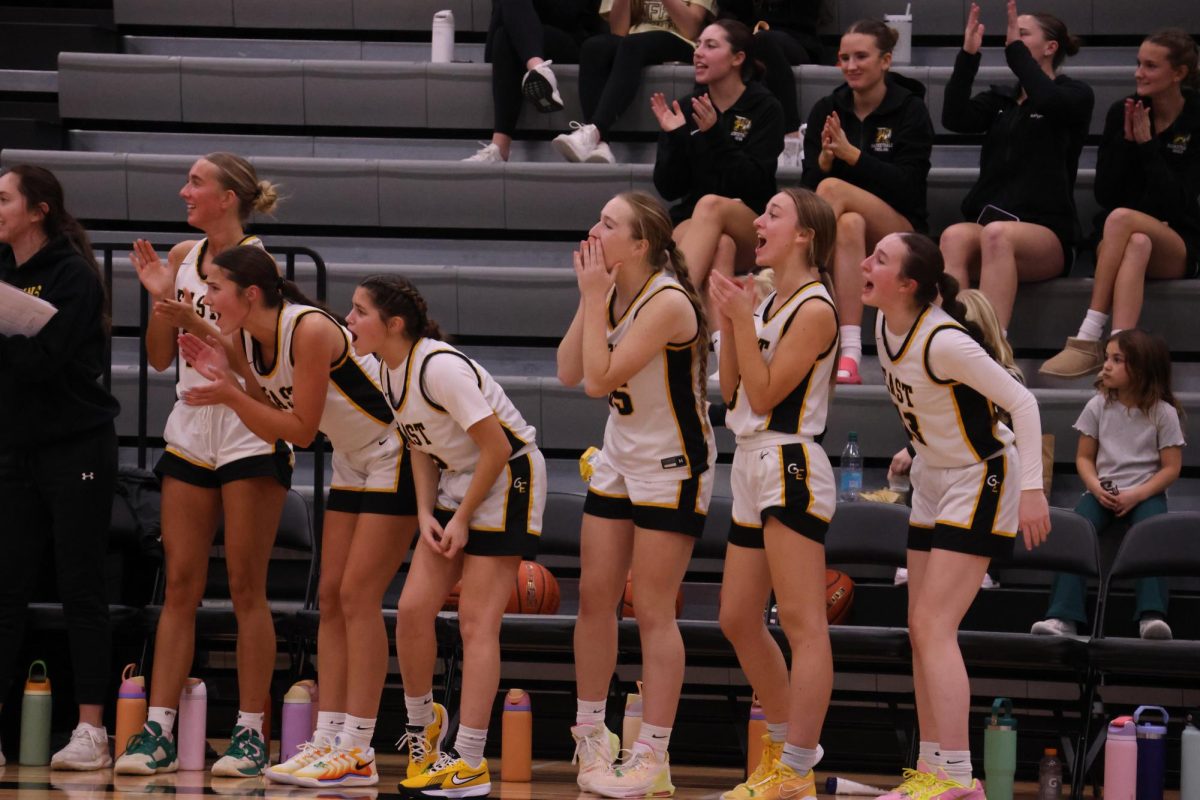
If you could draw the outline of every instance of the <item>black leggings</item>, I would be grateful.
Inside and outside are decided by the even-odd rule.
[[[104,569],[117,469],[117,439],[111,422],[103,428],[63,442],[0,453],[0,506],[6,519],[0,526],[0,644],[0,699],[6,695],[17,670],[29,602],[39,577],[41,560],[48,544],[54,548],[59,593],[64,611],[78,703],[105,705],[112,690],[108,680],[111,657],[111,635]]]
[[[691,62],[695,48],[684,39],[664,31],[653,31],[622,36],[602,34],[591,37],[584,42],[580,56],[579,87],[581,103],[585,121],[596,125],[603,139],[607,138],[610,129],[635,99],[644,67],[674,61]]]
[[[798,108],[796,89],[796,79],[791,67],[807,63],[819,63],[821,46],[816,37],[773,29],[756,33],[753,40],[753,54],[767,69],[762,81],[768,89],[781,103],[784,111],[786,132],[796,132],[802,123]]]

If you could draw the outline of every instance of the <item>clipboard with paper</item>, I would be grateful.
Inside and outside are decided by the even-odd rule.
[[[45,300],[35,297],[8,283],[0,280],[0,334],[8,336],[19,335],[30,337],[36,335],[57,312],[55,306]]]

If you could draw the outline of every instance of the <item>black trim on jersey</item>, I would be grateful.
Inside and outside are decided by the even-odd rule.
[[[274,361],[269,368],[264,365],[260,343],[246,332],[244,327],[241,331],[244,345],[248,351],[251,367],[259,377],[270,378],[278,367],[282,345],[283,334],[282,330],[283,322],[283,314],[287,304],[281,303],[277,315],[275,329],[275,346]]]
[[[331,371],[340,368],[351,355],[351,339],[345,332],[343,327],[333,316],[321,309],[309,306],[308,310],[298,313],[292,325],[292,335],[289,341],[288,352],[289,363],[293,366],[295,365],[294,354],[294,344],[296,331],[303,318],[313,313],[320,314],[333,323],[343,335],[343,351],[330,363]]]
[[[330,371],[330,381],[348,400],[365,413],[387,427],[392,427],[395,423],[395,417],[392,407],[379,388],[363,370],[358,361],[352,358],[347,358]]]
[[[413,344],[405,363],[402,391],[397,402],[391,385],[391,371],[384,361],[380,358],[380,383],[390,404],[397,413],[403,408],[407,399],[413,363],[418,354],[417,349],[423,339],[418,338]]]
[[[819,363],[830,355],[838,345],[839,337],[836,331],[836,309],[826,297],[814,295],[799,302],[785,321],[779,336],[779,342],[783,339],[800,310],[807,302],[815,300],[827,303],[835,312],[835,334],[829,347],[814,360],[808,371],[794,389],[790,392],[771,410],[766,422],[766,430],[787,433],[799,433],[802,422],[802,412],[809,392],[811,380]],[[807,286],[818,282],[810,282]]]
[[[945,330],[957,330],[969,336],[970,334],[961,325],[945,323],[934,328],[927,338],[923,354],[923,365],[927,375],[934,383],[941,385],[949,385],[956,382],[952,379],[942,379],[936,376],[933,371],[930,362],[930,349],[934,336],[939,332]]]
[[[634,320],[645,307],[652,298],[665,291],[674,290],[684,294],[690,305],[692,301],[690,297],[680,284],[670,284],[657,289],[645,298],[634,313]],[[667,346],[676,347],[693,347],[699,334],[699,313],[697,310],[697,334],[690,339],[681,343],[669,342]]]
[[[991,401],[974,389],[964,384],[959,383],[950,387],[952,396],[966,442],[980,460],[989,459],[1004,448],[1004,444],[995,435],[996,421]]]
[[[517,454],[529,444],[516,435],[506,424],[500,422],[502,429],[515,457],[516,453]]]
[[[672,412],[681,436],[685,455],[692,477],[698,476],[708,469],[709,454],[706,438],[707,417],[698,409],[694,353],[691,345],[678,346],[668,345],[664,350],[666,365],[668,394]]]
[[[932,307],[927,305],[919,314],[902,341],[899,354],[892,354],[887,335],[886,319],[882,313],[879,315],[880,335],[885,353],[891,362],[895,363],[904,357],[913,337]]]
[[[650,275],[645,282],[639,289],[635,296],[623,313],[619,319],[615,318],[616,287],[614,286],[608,299],[607,308],[608,327],[610,332],[620,325],[632,310],[637,306],[638,302],[642,295],[650,284],[661,273],[655,272]]]
[[[418,386],[422,396],[431,407],[444,414],[448,413],[447,409],[433,400],[428,394],[425,388],[424,377],[427,368],[434,355],[445,354],[456,356],[462,359],[470,366],[476,377],[477,385],[482,393],[483,385],[482,376],[476,364],[466,355],[454,350],[437,350],[426,355],[422,361],[418,377]]]
[[[200,241],[198,254],[194,264],[198,276],[202,282],[207,282],[207,276],[203,269],[204,260],[208,249],[209,241],[206,236]],[[253,234],[245,234],[236,246],[241,246],[249,243],[253,240],[258,240],[259,246],[266,252],[266,247],[262,243],[260,238]]]
[[[764,301],[762,318],[764,325],[770,322],[773,317],[771,313],[774,302],[778,297],[778,292],[775,291]],[[802,292],[810,286],[820,281],[809,281],[795,290],[779,308],[776,312],[776,315],[784,309]]]

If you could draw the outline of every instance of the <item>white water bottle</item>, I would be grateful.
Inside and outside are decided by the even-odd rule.
[[[455,22],[453,12],[449,10],[443,10],[435,13],[432,23],[432,34],[431,63],[449,63],[453,61],[454,55]]]

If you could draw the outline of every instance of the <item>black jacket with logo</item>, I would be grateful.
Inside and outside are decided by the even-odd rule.
[[[653,176],[656,189],[667,200],[683,199],[669,210],[674,224],[690,218],[700,197],[710,194],[739,199],[760,214],[777,189],[775,176],[778,156],[783,148],[784,126],[782,107],[777,99],[760,84],[751,81],[731,108],[718,112],[718,120],[708,131],[700,132],[693,121],[692,98],[705,94],[708,90],[703,86],[694,94],[680,99],[679,104],[687,122],[678,129],[660,133]]]
[[[103,373],[106,356],[107,335],[103,322],[105,298],[103,285],[91,267],[63,237],[53,239],[18,268],[9,247],[0,245],[0,279],[54,305],[58,312],[33,337],[0,335],[0,448],[16,448],[61,441],[108,424],[119,414],[119,402],[97,381]]]
[[[1097,163],[1095,195],[1103,210],[1096,231],[1102,230],[1103,220],[1114,208],[1124,207],[1145,213],[1165,222],[1183,238],[1192,259],[1200,258],[1200,93],[1185,90],[1183,110],[1171,126],[1143,144],[1124,139],[1124,100],[1116,101],[1108,111]],[[1149,106],[1149,100],[1132,95],[1132,99],[1140,99]]]
[[[1020,83],[1006,87],[994,86],[972,97],[970,93],[982,56],[959,51],[945,94],[942,121],[947,130],[959,133],[986,133],[981,152],[979,177],[960,207],[965,220],[974,222],[988,203],[1017,216],[1021,221],[1044,225],[1056,234],[1065,247],[1077,243],[1080,234],[1073,194],[1080,153],[1087,135],[1094,102],[1093,90],[1085,83],[1062,75],[1047,77],[1022,41],[1006,46],[1006,61]],[[1026,101],[1018,103],[1021,89],[1025,89]]]
[[[886,93],[880,105],[861,121],[854,112],[853,90],[844,83],[815,104],[809,116],[804,144],[804,168],[802,178],[804,185],[814,190],[823,179],[831,177],[839,178],[877,196],[909,220],[915,230],[926,231],[928,224],[926,190],[934,133],[927,106],[924,101],[925,87],[919,81],[889,72],[886,78]],[[818,163],[821,150],[821,135],[827,117],[835,110],[849,142],[862,152],[855,166],[836,158],[830,172],[823,172]]]

